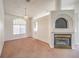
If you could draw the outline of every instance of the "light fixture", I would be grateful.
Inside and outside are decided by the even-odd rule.
[[[28,3],[31,1],[29,0],[25,0],[26,2],[25,13],[24,19],[29,19],[29,16],[27,12],[29,11],[27,11],[28,9]]]
[[[25,7],[25,12],[24,19],[28,19],[29,17],[27,14],[26,9]]]

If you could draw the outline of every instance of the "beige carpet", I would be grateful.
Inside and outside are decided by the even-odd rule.
[[[9,41],[5,42],[1,57],[6,57],[13,58],[17,57],[15,58],[70,58],[70,57],[74,58],[75,56],[75,58],[79,57],[79,51],[74,50],[70,49],[54,49],[50,48],[48,44],[39,40],[38,40],[31,38],[22,38],[24,39],[19,39],[11,41]]]

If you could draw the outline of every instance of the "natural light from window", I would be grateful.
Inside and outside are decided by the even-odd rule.
[[[13,21],[13,33],[14,35],[21,34],[25,34],[26,32],[26,21],[23,19],[18,18],[14,20]]]

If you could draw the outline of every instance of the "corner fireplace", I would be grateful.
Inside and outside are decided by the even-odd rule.
[[[54,34],[54,48],[66,48],[71,49],[71,36],[73,35],[69,34]]]

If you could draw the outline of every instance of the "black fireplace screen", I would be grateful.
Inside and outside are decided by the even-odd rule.
[[[59,34],[55,34],[54,39],[54,47],[57,48],[71,48],[71,35],[69,34],[61,34],[63,35]]]

